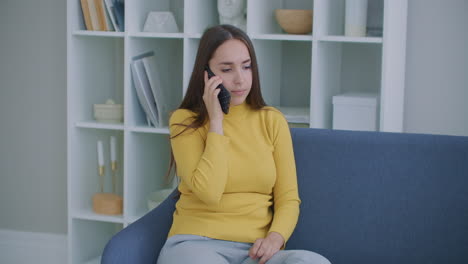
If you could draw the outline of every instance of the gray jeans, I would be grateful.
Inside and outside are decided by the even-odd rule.
[[[258,259],[254,260],[249,257],[248,253],[253,243],[245,243],[229,241],[214,239],[202,236],[192,235],[174,235],[167,240],[160,253],[157,264],[184,264],[188,263],[195,264],[251,264],[258,263]],[[316,253],[305,250],[279,250],[266,264],[297,264],[301,263],[306,264],[331,264],[326,258]]]

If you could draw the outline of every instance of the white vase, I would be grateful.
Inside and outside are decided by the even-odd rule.
[[[144,25],[143,32],[148,32],[169,33],[178,33],[179,30],[172,12],[164,11],[153,11],[148,14],[146,21]]]
[[[367,12],[367,8],[368,0],[346,0],[345,5],[345,35],[355,37],[366,37]]]

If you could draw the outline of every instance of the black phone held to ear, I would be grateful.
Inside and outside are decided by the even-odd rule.
[[[221,84],[220,84],[216,87],[222,90],[220,92],[218,95],[218,97],[222,111],[226,114],[228,114],[229,110],[230,103],[231,97],[229,91]],[[215,76],[215,75],[208,66],[205,66],[205,70],[206,70],[208,74],[208,78]]]

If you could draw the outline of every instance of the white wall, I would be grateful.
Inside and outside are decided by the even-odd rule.
[[[406,132],[460,135],[468,136],[468,29],[468,0],[409,0],[408,12],[409,10],[408,22],[405,108],[405,114],[404,127]]]
[[[0,0],[0,223],[0,229],[9,229],[41,232],[66,233],[66,18],[66,0]],[[466,49],[468,41],[468,32],[465,28],[468,23],[468,0],[409,0],[405,122],[405,132],[468,135],[468,106],[465,102],[468,98],[468,53]]]
[[[66,186],[66,0],[0,0],[0,208],[0,229],[7,229],[53,233],[67,233]]]

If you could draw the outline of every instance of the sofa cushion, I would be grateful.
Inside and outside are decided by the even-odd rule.
[[[299,222],[287,245],[288,249],[302,248],[312,250],[325,256],[333,263],[377,263],[381,264],[400,263],[468,263],[468,137],[372,132],[364,132],[293,128],[292,133],[298,177],[299,191],[302,201]]]

